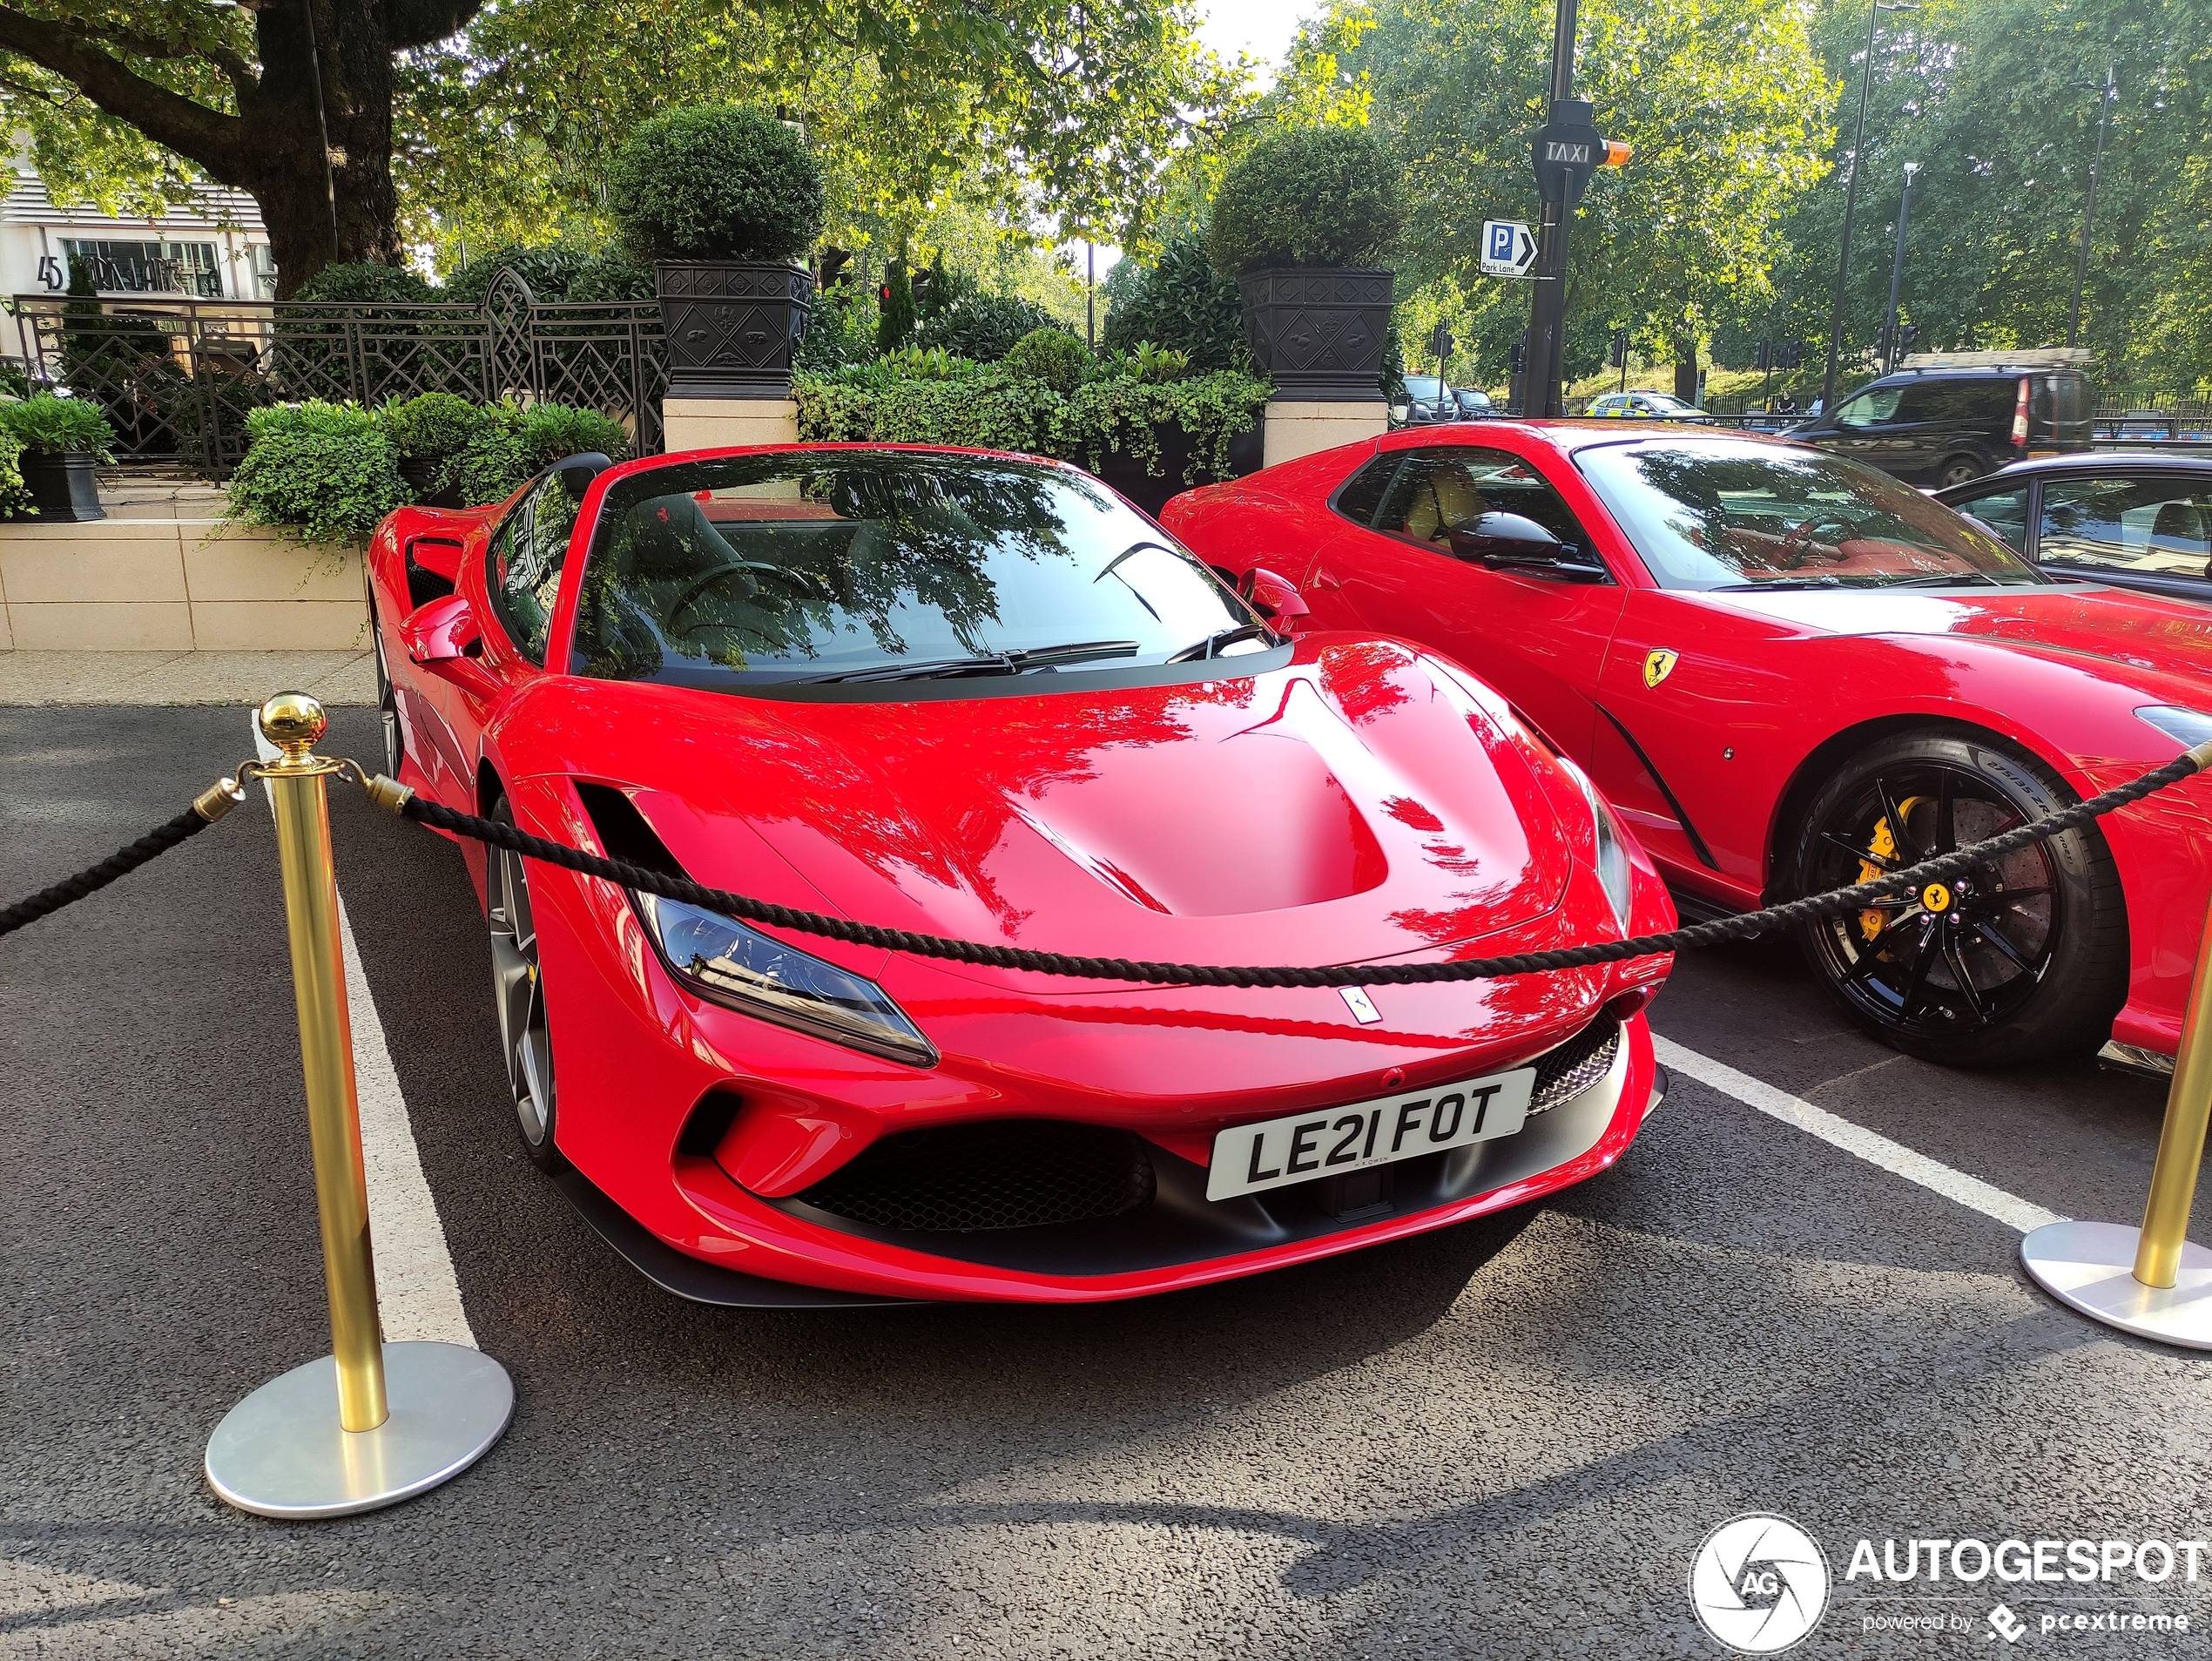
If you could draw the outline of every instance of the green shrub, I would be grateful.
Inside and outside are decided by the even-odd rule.
[[[705,104],[671,109],[641,123],[612,159],[607,177],[608,206],[631,253],[639,260],[718,260],[766,262],[792,260],[812,246],[827,206],[819,167],[800,138],[770,114],[724,104]]]
[[[21,361],[11,358],[0,358],[0,395],[19,399],[30,396],[31,393],[30,380]]]
[[[89,453],[101,462],[112,463],[115,433],[96,403],[85,399],[42,393],[20,401],[0,405],[0,422],[24,449],[48,455]]]
[[[1039,329],[1059,327],[1052,315],[1033,301],[1013,296],[974,294],[957,299],[946,311],[925,321],[914,334],[915,343],[925,348],[941,348],[955,355],[982,362],[997,362],[1024,336]]]
[[[1215,270],[1207,254],[1203,234],[1189,233],[1170,239],[1154,265],[1143,267],[1129,260],[1117,266],[1106,284],[1111,305],[1102,330],[1103,344],[1111,351],[1130,351],[1146,340],[1184,354],[1197,370],[1235,369],[1251,374],[1255,369],[1243,327],[1241,298],[1235,280]]]
[[[1215,269],[1231,276],[1272,267],[1343,267],[1369,265],[1385,257],[1397,241],[1404,215],[1396,168],[1385,145],[1366,128],[1333,127],[1282,127],[1264,136],[1227,170],[1213,205],[1208,252]]]
[[[573,454],[597,450],[618,459],[628,451],[629,436],[619,422],[592,410],[545,402],[524,407],[508,402],[481,410],[482,424],[454,470],[463,500],[475,505],[502,501],[546,466]]]
[[[869,361],[875,354],[875,304],[872,292],[856,282],[848,282],[816,295],[811,305],[808,326],[794,354],[794,368],[819,373],[833,371]]]
[[[642,264],[620,249],[609,249],[590,258],[575,270],[563,299],[576,304],[604,302],[653,300],[657,296],[654,273],[650,265]]]
[[[407,503],[407,490],[398,471],[399,454],[375,416],[358,405],[314,402],[258,409],[246,418],[249,448],[226,487],[232,514],[251,523],[295,528],[309,543],[365,541],[385,514]]]
[[[907,262],[902,253],[887,261],[876,332],[876,348],[880,353],[891,353],[907,345],[916,328],[917,313]]]
[[[1125,379],[1151,384],[1165,384],[1191,377],[1194,372],[1189,354],[1161,347],[1148,340],[1137,341],[1132,350],[1116,353],[1101,367],[1104,373],[1093,378]]]
[[[443,297],[417,273],[406,267],[372,263],[349,263],[327,266],[307,280],[291,298],[294,301],[401,305],[429,303]]]
[[[1067,331],[1057,328],[1040,328],[1022,336],[1007,353],[1002,361],[1010,371],[1028,375],[1065,395],[1073,391],[1082,381],[1091,357],[1081,341]]]
[[[10,520],[36,517],[37,511],[23,477],[20,465],[24,447],[20,441],[3,427],[0,427],[0,519]]]
[[[945,444],[1055,456],[1096,469],[1115,456],[1131,458],[1157,477],[1166,472],[1159,436],[1165,429],[1182,433],[1190,455],[1183,483],[1229,476],[1229,442],[1247,429],[1272,392],[1265,382],[1228,370],[1157,385],[1120,377],[1088,381],[1065,395],[1011,365],[1001,364],[978,368],[958,379],[897,379],[855,372],[832,377],[799,375],[793,379],[800,436],[805,442],[859,442]]]
[[[536,301],[544,302],[566,298],[577,275],[591,258],[584,251],[563,246],[529,246],[509,244],[469,261],[465,267],[451,274],[436,298],[481,306],[496,278],[511,268],[525,281]]]
[[[433,392],[386,405],[380,413],[384,431],[401,456],[407,459],[444,460],[463,451],[484,424],[484,415],[475,403],[454,393]]]

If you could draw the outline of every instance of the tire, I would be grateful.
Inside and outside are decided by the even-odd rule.
[[[2109,850],[2094,825],[2072,831],[1923,892],[1799,929],[1800,944],[1809,962],[1845,1012],[1864,1029],[1904,1052],[1944,1064],[1979,1068],[2093,1050],[2105,1040],[2127,994],[2128,956],[2125,896]],[[1809,805],[1795,830],[1790,874],[1799,895],[1824,892],[1990,837],[2078,800],[2063,781],[2035,759],[1986,734],[1925,729],[1894,735],[1868,746],[1836,770]],[[1903,820],[1902,846],[1891,827]]]
[[[556,1144],[556,1094],[550,1026],[527,876],[521,856],[496,848],[488,849],[487,908],[496,1006],[503,1063],[517,1127],[526,1155],[544,1171],[559,1172],[568,1164]],[[512,810],[502,797],[489,816],[502,823],[514,824]]]
[[[1947,458],[1937,468],[1936,488],[1950,488],[1983,476],[1991,470],[1978,457],[1968,455],[1957,455]]]
[[[396,780],[404,758],[404,736],[397,709],[395,691],[389,677],[384,645],[373,601],[369,611],[369,630],[372,640],[378,707],[384,752],[384,774]]]

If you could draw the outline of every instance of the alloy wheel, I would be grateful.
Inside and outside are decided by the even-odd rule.
[[[1902,1033],[1952,1040],[2001,1024],[2035,994],[2060,946],[2059,873],[2047,845],[2038,843],[1941,883],[1932,883],[1817,926],[1816,950],[1840,996],[1875,1023]],[[1831,807],[1817,827],[1810,874],[1814,893],[1871,879],[2003,833],[2026,821],[2027,814],[1986,776],[1966,766],[1922,757],[1885,767]]]
[[[489,940],[502,1054],[518,1126],[531,1156],[543,1163],[553,1158],[552,1134],[556,1099],[552,1056],[538,949],[527,880],[521,856],[504,850],[493,850],[488,870]]]

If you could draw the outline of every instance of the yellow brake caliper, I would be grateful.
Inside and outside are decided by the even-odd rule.
[[[1878,821],[1868,844],[1871,858],[1861,861],[1857,881],[1871,881],[1884,874],[1885,866],[1875,861],[1888,861],[1892,868],[1899,857],[1897,841],[1886,814]],[[1879,935],[1886,920],[1883,912],[1871,908],[1858,914],[1863,939],[1871,942]],[[1908,816],[1919,798],[1911,797],[1897,804],[1900,816]]]

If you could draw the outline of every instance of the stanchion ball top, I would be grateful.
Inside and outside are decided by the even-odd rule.
[[[322,738],[327,727],[327,717],[319,701],[305,692],[287,692],[271,696],[260,708],[257,718],[262,736],[290,757],[306,753]]]

